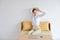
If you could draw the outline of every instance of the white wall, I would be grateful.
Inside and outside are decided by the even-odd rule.
[[[9,40],[16,40],[18,35],[20,31],[20,22],[24,20],[31,20],[32,17],[31,10],[33,7],[38,7],[42,9],[44,11],[45,11],[47,16],[46,16],[44,20],[46,20],[50,21],[52,26],[51,25],[52,30],[53,38],[59,39],[60,37],[60,32],[59,34],[60,30],[59,32],[60,28],[59,25],[60,27],[59,23],[60,25],[60,17],[59,19],[60,13],[59,15],[60,11],[60,0],[0,0],[0,39],[2,40],[6,40],[4,39]]]

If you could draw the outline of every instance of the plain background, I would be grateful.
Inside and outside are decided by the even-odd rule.
[[[58,39],[59,40],[60,36],[60,17],[59,19],[60,15],[60,0],[0,0],[0,40],[16,40],[17,39],[19,34],[20,34],[20,25],[21,21],[31,21],[32,15],[31,11],[33,7],[38,7],[43,10],[46,14],[45,17],[44,16],[42,20],[45,21],[50,21],[51,25],[51,27],[52,35],[55,40]]]

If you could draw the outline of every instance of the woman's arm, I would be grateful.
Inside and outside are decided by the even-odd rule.
[[[44,12],[39,9],[37,10],[41,13],[40,16],[44,16],[45,14],[45,12]]]
[[[39,17],[41,17],[45,15],[47,13],[40,11],[38,14]]]
[[[39,16],[44,16],[45,14],[46,13],[41,11],[42,14]]]

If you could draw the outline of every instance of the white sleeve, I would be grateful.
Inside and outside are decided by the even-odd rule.
[[[41,17],[45,15],[45,12],[39,12],[38,11],[37,16]]]
[[[33,16],[32,21],[32,25],[34,26],[35,25],[35,21]]]

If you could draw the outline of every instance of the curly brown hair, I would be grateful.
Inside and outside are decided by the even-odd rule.
[[[39,8],[36,7],[32,9],[33,14],[35,9],[36,10],[39,11]]]
[[[34,7],[32,11],[34,14],[34,10],[36,10]]]

